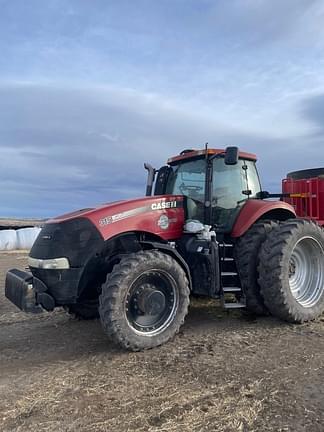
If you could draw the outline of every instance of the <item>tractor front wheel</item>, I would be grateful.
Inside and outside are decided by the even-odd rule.
[[[267,240],[262,244],[259,269],[259,283],[265,304],[272,314],[289,322],[300,323],[314,319],[323,313],[324,309],[324,236],[323,231],[315,222],[299,219],[291,219],[280,225],[268,234]]]
[[[102,286],[102,291],[99,301],[99,311],[102,324],[106,333],[115,343],[128,350],[137,351],[156,347],[170,340],[179,330],[188,311],[189,301],[189,284],[185,273],[181,266],[170,256],[155,250],[150,251],[143,251],[131,254],[122,259],[120,263],[114,266],[106,281]]]

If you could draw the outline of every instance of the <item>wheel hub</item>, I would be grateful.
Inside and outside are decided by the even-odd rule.
[[[140,334],[157,334],[165,329],[172,321],[173,316],[178,304],[178,298],[176,290],[176,283],[172,277],[164,271],[160,270],[149,270],[141,274],[129,289],[126,299],[125,306],[125,310],[128,323],[134,330]]]
[[[166,305],[166,301],[164,293],[148,285],[143,288],[138,296],[137,301],[139,310],[145,314],[153,316],[161,313],[164,309]]]
[[[309,236],[305,236],[296,243],[291,256],[289,266],[289,284],[292,295],[298,303],[304,307],[314,307],[323,294],[324,288],[324,252],[322,247],[316,239]]]

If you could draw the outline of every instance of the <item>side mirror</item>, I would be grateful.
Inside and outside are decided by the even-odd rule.
[[[239,155],[239,151],[238,147],[227,147],[225,151],[225,164],[228,165],[235,165],[238,163]]]

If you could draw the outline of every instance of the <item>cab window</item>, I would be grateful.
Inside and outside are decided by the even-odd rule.
[[[203,203],[205,195],[205,184],[206,162],[203,158],[197,160],[188,161],[172,167],[172,173],[170,174],[166,188],[166,194],[184,195],[195,200]]]
[[[245,161],[240,159],[236,165],[225,165],[224,158],[218,158],[214,160],[213,167],[212,201],[212,221],[215,226],[217,231],[224,232],[230,232],[237,216],[242,206],[247,199],[249,199],[247,183],[247,175]]]

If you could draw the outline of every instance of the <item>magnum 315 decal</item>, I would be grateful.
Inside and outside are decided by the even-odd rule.
[[[145,206],[112,215],[107,216],[99,220],[99,225],[102,227],[125,219],[136,216],[140,214],[152,211],[161,210],[173,209],[183,207],[183,201],[179,200],[174,200],[166,201],[160,200],[155,202],[148,206]]]

